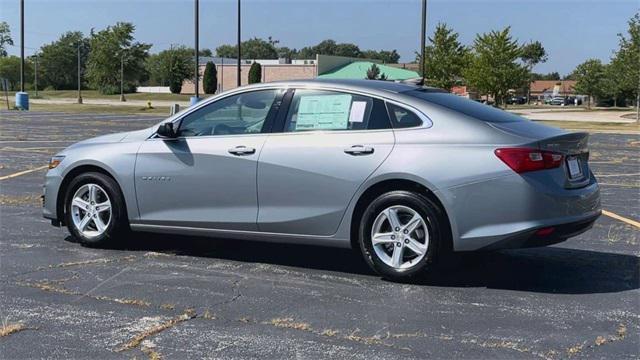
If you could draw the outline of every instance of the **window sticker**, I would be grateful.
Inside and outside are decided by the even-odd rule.
[[[342,95],[325,95],[301,96],[299,105],[295,130],[311,130],[334,129],[347,129],[349,117],[349,110],[352,96],[347,94]]]
[[[364,120],[365,111],[367,103],[366,101],[356,101],[352,103],[349,118],[349,122],[358,123],[362,123]]]

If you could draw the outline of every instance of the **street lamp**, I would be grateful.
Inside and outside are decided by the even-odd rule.
[[[82,104],[83,102],[81,90],[81,42],[78,42],[77,49],[77,87],[78,91],[77,98],[77,102],[78,104]]]
[[[126,99],[124,95],[124,61],[125,49],[122,49],[121,56],[121,61],[120,78],[121,82],[120,101],[122,102],[126,102]]]
[[[240,87],[241,85],[241,0],[237,0],[237,86]]]
[[[191,103],[194,104],[199,101],[199,0],[195,0],[194,13],[194,26],[195,58],[195,72],[194,76],[195,94],[194,98],[192,98]]]
[[[422,0],[422,12],[421,35],[421,62],[420,67],[422,80],[422,84],[424,87],[426,68],[425,64],[426,58],[425,60],[426,52],[426,33],[427,11],[427,0]]]

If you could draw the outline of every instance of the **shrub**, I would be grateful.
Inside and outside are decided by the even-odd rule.
[[[217,70],[216,65],[212,62],[208,62],[206,65],[203,78],[203,82],[204,92],[207,94],[215,94],[217,87]]]
[[[261,66],[259,63],[255,62],[251,65],[249,72],[248,79],[248,83],[251,84],[256,83],[260,83],[261,81],[262,76],[261,72]]]
[[[171,93],[176,94],[180,94],[182,89],[182,81],[175,79],[170,82],[170,89]]]

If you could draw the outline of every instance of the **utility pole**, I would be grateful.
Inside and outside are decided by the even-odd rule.
[[[35,63],[33,64],[35,65],[34,72],[34,85],[35,95],[33,96],[37,97],[38,95],[37,78],[38,80],[38,56],[37,52],[34,56]]]
[[[241,85],[241,0],[238,0],[237,3],[237,55],[237,86],[240,87]]]
[[[422,85],[424,86],[426,74],[425,58],[426,54],[425,49],[426,45],[427,17],[427,0],[422,0],[422,12],[421,35],[421,62],[420,66],[422,81]]]
[[[81,90],[81,42],[78,42],[77,49],[77,86],[78,90],[77,101],[78,104],[82,104],[83,102]]]
[[[195,100],[198,101],[199,97],[199,0],[195,0],[194,22],[195,24],[195,82],[194,80],[195,86]]]
[[[20,35],[21,41],[20,50],[21,54],[20,77],[20,91],[23,92],[25,91],[24,84],[25,67],[24,48],[24,0],[20,0]]]
[[[121,89],[120,101],[122,102],[126,102],[126,100],[124,94],[124,50],[123,48],[121,55],[121,67],[120,71]]]

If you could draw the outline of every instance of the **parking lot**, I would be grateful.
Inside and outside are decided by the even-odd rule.
[[[258,243],[246,241],[137,234],[135,241],[123,250],[90,249],[71,242],[66,230],[53,227],[41,216],[40,199],[42,180],[48,158],[68,145],[96,135],[144,128],[162,119],[152,116],[0,112],[0,315],[4,325],[17,325],[22,330],[0,337],[0,358],[25,358],[352,358],[356,359],[423,358],[637,358],[640,351],[640,228],[632,223],[640,218],[640,136],[631,134],[593,134],[591,138],[591,166],[602,186],[602,208],[632,222],[602,216],[591,231],[553,247],[506,251],[461,257],[457,267],[448,267],[415,285],[386,282],[371,272],[355,253],[344,249]]]

